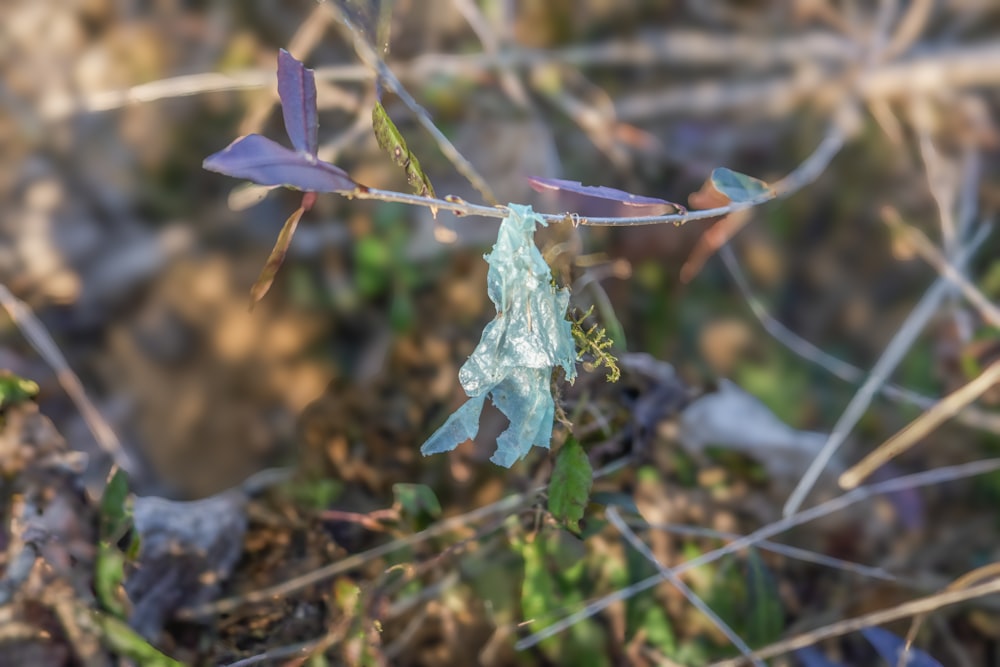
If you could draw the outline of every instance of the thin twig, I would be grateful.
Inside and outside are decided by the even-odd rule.
[[[854,488],[881,466],[900,455],[912,447],[929,433],[951,418],[995,385],[1000,379],[1000,360],[994,362],[977,377],[943,399],[887,440],[839,477],[839,483],[842,489],[850,489]]]
[[[879,387],[884,383],[914,343],[926,324],[937,311],[939,303],[954,288],[945,278],[938,278],[916,305],[881,355],[865,381],[855,394],[836,423],[827,440],[799,481],[783,508],[783,515],[788,517],[797,511],[837,450],[845,441],[850,432],[866,411]],[[989,229],[981,228],[973,239],[956,253],[955,263],[960,266],[964,264],[988,233]]]
[[[863,381],[866,375],[864,370],[829,354],[791,330],[768,312],[761,301],[753,292],[732,248],[727,245],[720,248],[720,254],[727,269],[754,315],[769,334],[793,353],[813,363],[845,382],[856,383]],[[955,420],[969,427],[1000,435],[1000,415],[970,407],[955,415]],[[893,400],[910,404],[925,410],[935,405],[941,399],[930,397],[892,383],[888,382],[878,387],[878,392]]]
[[[474,167],[457,149],[432,120],[426,110],[421,107],[378,55],[375,49],[353,25],[349,18],[336,3],[323,2],[322,6],[339,22],[345,27],[358,56],[365,64],[376,72],[378,76],[386,85],[414,114],[418,122],[435,140],[442,153],[455,167],[457,171],[471,183],[476,190],[480,192],[487,202],[495,205],[497,202],[490,187]]]
[[[778,643],[754,652],[753,656],[758,659],[766,659],[819,643],[821,641],[867,628],[926,613],[944,607],[972,600],[1000,592],[1000,577],[983,584],[961,590],[949,591],[928,596],[902,604],[892,608],[841,621]],[[713,663],[708,667],[739,667],[742,659],[733,659]]]
[[[740,652],[743,656],[758,667],[765,667],[764,661],[752,657],[752,650],[734,630],[727,624],[672,570],[659,561],[646,544],[642,542],[621,517],[616,508],[610,505],[605,514],[613,526],[622,534],[632,547],[656,567],[662,577],[676,587],[692,605],[706,616]]]
[[[785,556],[793,559],[811,563],[865,577],[896,583],[901,583],[914,588],[919,588],[918,582],[902,579],[880,567],[873,567],[848,561],[798,547],[771,541],[764,540],[756,543],[755,548]],[[701,527],[676,524],[652,524],[642,521],[642,525],[647,528],[664,531],[672,534],[701,537],[730,541],[743,538],[745,535]]]
[[[989,473],[1000,469],[1000,458],[993,458],[960,465],[945,467],[896,478],[856,489],[821,504],[775,522],[729,544],[673,567],[674,574],[680,575],[691,569],[703,566],[796,527],[828,515],[875,496],[937,484]],[[581,610],[563,618],[544,629],[518,642],[514,647],[518,650],[525,650],[604,610],[611,605],[629,598],[661,583],[664,579],[662,575],[656,574],[645,579],[593,601]]]
[[[82,383],[42,323],[35,316],[29,306],[15,296],[4,284],[0,283],[0,304],[28,342],[55,373],[60,385],[78,409],[98,445],[109,455],[114,463],[132,477],[138,473],[135,463],[122,446],[114,431],[89,398]]]
[[[616,217],[595,217],[585,218],[571,213],[551,214],[539,213],[539,217],[547,223],[570,221],[576,225],[607,226],[632,226],[670,223],[681,224],[690,221],[713,218],[752,208],[773,200],[788,197],[816,180],[845,144],[848,123],[841,120],[835,120],[818,146],[798,167],[767,190],[754,198],[720,207],[674,214],[654,216]],[[401,203],[448,211],[461,215],[472,215],[491,218],[504,218],[510,213],[505,206],[491,207],[469,203],[457,198],[440,199],[374,188],[341,193],[348,198]]]
[[[882,218],[890,228],[903,234],[906,242],[910,244],[925,261],[929,264],[943,277],[952,283],[975,308],[990,325],[1000,328],[1000,309],[953,264],[941,252],[920,230],[903,222],[894,210],[887,210]],[[989,228],[993,224],[985,224],[983,226]]]

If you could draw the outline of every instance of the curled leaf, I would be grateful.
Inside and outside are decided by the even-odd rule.
[[[418,159],[408,148],[405,140],[393,122],[380,102],[376,101],[372,113],[372,121],[373,129],[378,145],[392,158],[395,163],[404,169],[408,182],[418,195],[430,197],[436,197],[432,184],[422,169]]]
[[[278,271],[284,260],[298,224],[307,207],[303,205],[297,209],[286,221],[281,230],[274,246],[258,278],[251,289],[251,296],[250,309],[264,297],[269,290]]]
[[[248,180],[261,185],[289,187],[305,191],[324,192],[343,192],[352,191],[358,186],[345,171],[334,165],[322,161],[311,155],[294,151],[260,135],[252,134],[238,138],[224,149],[206,158],[203,163],[203,168],[227,175]]]
[[[767,183],[759,179],[725,168],[716,168],[712,173],[710,180],[715,189],[734,203],[739,203],[761,198],[769,198],[774,196],[774,191]]]
[[[529,184],[537,191],[553,191],[559,193],[569,193],[589,204],[610,202],[636,209],[638,214],[654,216],[686,211],[685,206],[657,198],[638,195],[606,186],[586,186],[577,181],[550,178],[528,177]],[[595,213],[583,210],[581,206],[575,205],[571,209],[590,215]]]

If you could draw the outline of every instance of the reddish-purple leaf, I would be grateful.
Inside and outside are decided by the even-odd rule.
[[[319,160],[314,156],[294,151],[260,135],[252,134],[237,139],[226,148],[206,158],[202,164],[205,169],[254,182],[261,185],[285,186],[311,192],[336,192],[351,191],[359,187],[341,168]]]
[[[295,149],[315,156],[318,149],[318,128],[316,94],[314,71],[306,68],[286,50],[280,49],[278,57],[278,90],[286,131]]]
[[[585,202],[598,203],[610,202],[638,209],[638,213],[642,215],[662,215],[675,212],[683,212],[687,210],[682,205],[657,198],[637,195],[613,188],[602,186],[586,186],[577,181],[549,178],[527,177],[531,187],[537,191],[552,191],[574,195]]]

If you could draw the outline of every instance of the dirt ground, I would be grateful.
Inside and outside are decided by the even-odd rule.
[[[1000,665],[1000,606],[986,593],[943,602],[934,595],[990,584],[1000,550],[1000,411],[1000,264],[996,234],[1000,7],[987,0],[839,2],[829,0],[494,2],[469,0],[215,3],[174,0],[6,0],[0,7],[0,330],[0,665],[128,665],[683,665],[742,664],[728,628],[772,665],[885,665],[857,629],[880,625],[948,666]],[[410,192],[404,173],[378,147],[369,121],[377,86],[355,40],[370,44],[497,199],[590,217],[633,214],[628,206],[533,191],[527,176],[577,180],[702,208],[727,204],[702,189],[714,168],[727,167],[777,185],[780,199],[722,217],[644,226],[549,225],[536,238],[557,282],[572,289],[571,313],[586,313],[613,338],[622,376],[615,384],[585,354],[576,383],[553,381],[561,412],[552,446],[559,449],[571,427],[597,473],[579,533],[568,530],[548,510],[546,491],[556,456],[538,448],[508,471],[488,461],[506,418],[488,409],[476,440],[449,454],[421,457],[420,445],[466,399],[457,375],[495,313],[487,294],[485,253],[496,238],[497,220],[325,193],[306,214],[270,292],[250,311],[249,292],[300,193],[278,188],[254,205],[238,205],[240,181],[201,169],[204,158],[252,131],[287,143],[274,87],[277,50],[284,47],[317,71],[320,155],[369,187]],[[863,481],[897,485],[811,519],[781,523],[784,505],[831,438],[841,443],[817,472],[803,509],[843,496],[838,477],[915,420],[916,441]],[[383,103],[440,196],[485,201],[400,95],[384,92]],[[713,621],[665,578],[537,643],[535,633],[669,567],[701,558],[680,580],[718,616]],[[732,553],[711,555],[738,536],[773,529]],[[837,622],[900,608],[847,629]]]

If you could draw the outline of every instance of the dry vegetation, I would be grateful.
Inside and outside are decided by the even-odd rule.
[[[525,1],[399,0],[391,4],[391,49],[374,44],[379,3],[255,2],[7,0],[0,5],[0,301],[9,316],[0,338],[0,509],[0,665],[171,664],[151,646],[187,665],[736,665],[742,641],[774,665],[819,664],[792,650],[811,645],[840,665],[882,665],[856,630],[879,624],[951,666],[969,667],[1000,662],[1000,611],[993,565],[1000,559],[1000,394],[1000,265],[996,233],[1000,6],[990,0]],[[708,208],[727,203],[701,188],[712,168],[726,166],[779,185],[781,200],[721,217],[638,227],[551,225],[538,239],[553,272],[617,343],[623,377],[611,385],[600,368],[559,389],[561,406],[597,472],[581,536],[566,531],[545,509],[552,458],[539,449],[509,471],[488,463],[503,418],[486,414],[477,442],[425,460],[418,447],[464,398],[456,376],[491,315],[482,255],[496,236],[496,220],[326,194],[305,218],[271,292],[249,313],[246,295],[297,195],[279,190],[246,211],[227,205],[234,181],[201,170],[201,161],[242,133],[282,136],[273,85],[279,47],[318,69],[321,156],[369,186],[408,192],[404,175],[378,149],[370,127],[374,56],[381,57],[450,143],[434,138],[403,96],[386,93],[385,104],[440,195],[483,203],[483,183],[498,202],[532,203],[539,210],[604,215],[534,193],[525,176],[569,178]],[[851,468],[888,441],[895,457]],[[536,634],[569,617],[565,630],[538,644]]]

